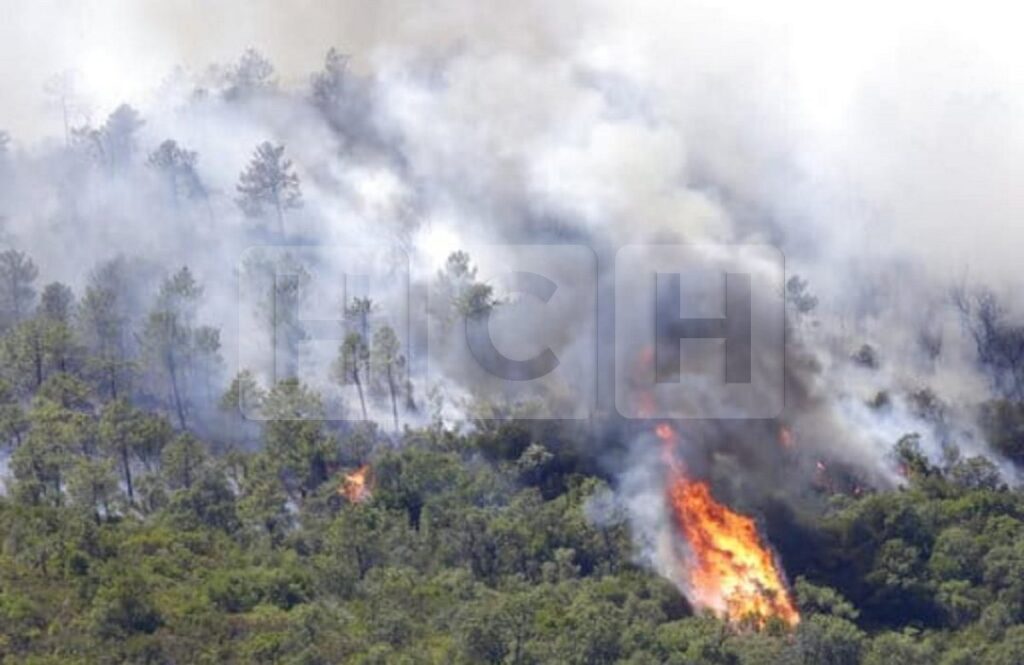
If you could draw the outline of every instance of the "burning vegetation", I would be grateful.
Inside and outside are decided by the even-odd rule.
[[[682,563],[687,595],[696,607],[710,609],[732,623],[751,621],[762,628],[769,619],[775,618],[794,628],[800,622],[800,616],[786,587],[783,576],[772,553],[761,537],[753,519],[735,512],[714,499],[708,483],[691,479],[675,453],[680,437],[669,423],[660,423],[655,432],[662,443],[667,470],[665,495],[674,526],[686,539],[691,555]]]
[[[345,497],[350,503],[363,503],[372,497],[373,484],[372,481],[372,470],[370,464],[364,464],[358,468],[344,475],[342,481],[337,490],[338,494]]]
[[[191,662],[704,663],[710,665],[1024,664],[1024,310],[1019,301],[1018,199],[1000,191],[1020,174],[1017,86],[993,97],[990,52],[956,40],[951,59],[886,57],[881,79],[849,62],[845,41],[759,9],[752,22],[713,12],[713,30],[671,12],[568,5],[553,14],[530,2],[492,27],[469,25],[494,12],[461,10],[451,16],[399,2],[395,14],[331,7],[331,19],[290,36],[297,47],[336,42],[315,72],[291,70],[312,55],[288,48],[292,15],[267,20],[266,37],[291,65],[281,73],[254,48],[206,69],[202,34],[179,35],[189,60],[134,106],[91,87],[117,76],[106,65],[132,56],[75,58],[102,68],[77,83],[69,70],[27,91],[7,86],[12,103],[45,89],[53,114],[27,133],[0,126],[0,620],[0,662]],[[678,243],[704,245],[712,263],[747,241],[778,244],[786,266],[751,266],[751,279],[789,277],[765,305],[751,295],[751,312],[772,309],[785,335],[772,353],[758,354],[751,320],[750,385],[783,369],[778,418],[724,419],[694,408],[702,423],[683,433],[668,420],[662,374],[693,391],[693,406],[713,404],[721,369],[710,353],[735,330],[727,287],[721,321],[715,299],[673,287],[660,293],[656,253]],[[591,247],[584,298],[565,298],[519,318],[495,273],[563,243]],[[514,390],[495,376],[479,382],[475,352],[461,361],[454,344],[491,314],[503,339],[554,343],[561,380]],[[672,304],[665,330],[698,340],[693,362],[655,342],[620,303],[651,295],[650,305]],[[218,54],[227,31],[204,10],[190,19],[150,26],[165,44],[177,25],[208,29]],[[651,260],[618,287],[613,248],[646,245]],[[11,56],[8,62],[58,64],[49,51],[104,56],[103,43],[56,49],[42,38],[40,58]],[[841,67],[833,77],[825,58],[805,69],[789,55],[834,42]],[[879,18],[900,54],[920,54],[897,30],[904,18],[887,11]],[[948,284],[980,258],[992,284]],[[323,343],[328,306],[341,327],[338,347]],[[73,12],[49,11],[25,24],[59,26]],[[740,502],[709,480],[726,476],[743,488]],[[337,252],[351,238],[368,275]],[[956,87],[934,87],[953,61]],[[620,393],[642,425],[618,416]],[[552,279],[576,273],[551,259]],[[119,20],[92,40],[134,25]],[[558,21],[515,35],[550,14]],[[222,19],[254,14],[241,5]]]

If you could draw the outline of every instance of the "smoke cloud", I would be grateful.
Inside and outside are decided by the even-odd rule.
[[[787,276],[802,275],[819,304],[787,309],[786,408],[779,420],[693,424],[687,463],[742,505],[753,507],[776,487],[797,502],[820,458],[855,467],[868,483],[887,485],[901,482],[888,451],[899,437],[916,432],[926,455],[939,460],[950,442],[969,454],[988,450],[976,421],[977,408],[992,392],[948,294],[954,285],[987,285],[1002,295],[1018,288],[1018,248],[1024,245],[1024,196],[1016,185],[1024,173],[1019,41],[1011,22],[980,10],[929,3],[907,9],[874,2],[836,11],[802,3],[721,7],[699,2],[524,2],[494,10],[472,2],[223,2],[93,1],[70,8],[55,2],[8,2],[7,13],[19,18],[0,27],[1,127],[13,135],[0,184],[3,242],[31,254],[48,280],[67,281],[79,294],[95,265],[123,254],[135,258],[129,292],[152,293],[162,273],[187,264],[207,289],[201,318],[222,328],[228,377],[252,350],[238,300],[241,260],[251,245],[400,245],[409,258],[412,294],[425,294],[452,250],[485,245],[576,244],[595,251],[600,311],[591,326],[580,300],[546,323],[569,339],[567,359],[581,377],[595,356],[582,339],[611,330],[615,308],[601,308],[611,288],[614,253],[626,244],[747,243],[775,245],[785,256]],[[647,558],[655,564],[666,517],[654,499],[660,483],[644,430],[621,424],[599,428],[602,439],[623,438],[605,456]],[[286,211],[284,236],[241,213],[235,203],[237,178],[263,140],[283,145],[301,180],[303,207]],[[65,126],[99,128],[122,102],[136,107],[142,119],[131,160],[99,166],[85,139],[65,148]],[[175,207],[144,156],[169,138],[196,154],[205,197]],[[233,99],[225,79],[247,47],[257,47],[276,67],[270,86]],[[325,108],[314,103],[309,82],[332,46],[349,56],[336,98]],[[598,344],[593,415],[598,421],[613,410],[611,355]],[[441,358],[450,396],[471,398],[467,374]],[[780,423],[795,443],[798,462],[791,464],[779,442]],[[69,71],[63,97],[43,91],[53,75]],[[407,348],[421,349],[425,332],[413,326]],[[485,273],[502,257],[475,256]],[[999,461],[1007,480],[1016,479],[1010,463]]]

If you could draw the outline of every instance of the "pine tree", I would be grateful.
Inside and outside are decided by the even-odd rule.
[[[149,154],[147,162],[164,180],[174,208],[178,208],[182,200],[201,198],[207,198],[207,192],[197,173],[196,166],[199,156],[196,152],[182,148],[173,140],[165,140],[158,148]]]
[[[111,113],[100,130],[104,144],[109,167],[113,170],[123,169],[129,164],[136,148],[136,135],[144,123],[138,112],[128,104],[122,104]]]
[[[144,346],[150,359],[167,378],[174,408],[181,429],[187,428],[186,416],[187,406],[184,386],[193,351],[194,335],[193,328],[198,301],[202,294],[202,289],[186,266],[164,281],[157,299],[156,305],[147,318],[143,333]]]
[[[258,145],[248,166],[240,175],[236,189],[240,195],[235,201],[248,217],[262,217],[268,207],[275,213],[279,233],[284,234],[284,210],[300,208],[302,204],[300,182],[291,161],[283,157],[284,145],[275,146],[269,142],[264,142]]]
[[[399,421],[397,401],[399,389],[403,384],[401,375],[405,366],[405,358],[401,351],[401,344],[396,333],[390,326],[384,325],[376,330],[373,337],[371,366],[376,374],[377,382],[383,384],[387,389],[390,398],[395,432],[399,430]]]
[[[339,349],[338,355],[333,366],[333,374],[335,379],[339,384],[346,385],[352,384],[356,386],[358,396],[360,403],[362,417],[364,421],[368,420],[368,415],[363,387],[365,376],[364,368],[369,364],[369,349],[363,336],[357,332],[350,332],[345,337]]]
[[[32,260],[25,253],[12,249],[0,253],[0,328],[7,330],[24,320],[31,312],[36,294],[33,284],[38,276],[38,269]]]

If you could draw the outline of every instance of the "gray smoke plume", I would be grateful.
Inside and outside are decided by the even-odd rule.
[[[547,387],[534,399],[594,419],[602,452],[649,560],[659,544],[642,538],[663,528],[647,423],[621,423],[615,417],[613,351],[605,341],[614,327],[614,257],[623,246],[650,243],[769,244],[785,255],[785,279],[799,273],[807,285],[786,293],[785,407],[779,419],[692,423],[686,462],[738,505],[753,509],[770,493],[796,502],[815,481],[817,463],[848,465],[875,487],[902,482],[889,450],[904,435],[916,433],[927,456],[939,461],[953,443],[967,455],[988,450],[975,416],[993,389],[949,294],[952,287],[987,285],[1006,302],[1013,322],[1020,232],[1021,89],[1013,78],[1022,55],[1011,29],[930,4],[927,13],[871,4],[833,14],[797,3],[763,10],[756,3],[727,9],[699,2],[524,2],[497,10],[463,0],[421,6],[403,2],[280,3],[261,0],[243,3],[89,2],[70,8],[50,2],[11,2],[19,19],[0,27],[0,75],[5,83],[0,124],[12,133],[0,180],[3,243],[33,255],[45,281],[66,280],[80,296],[94,267],[122,255],[133,257],[122,286],[132,302],[150,299],[162,274],[187,264],[206,289],[199,319],[221,327],[227,379],[260,353],[258,309],[239,310],[245,251],[257,245],[396,246],[409,258],[408,288],[417,298],[429,294],[452,251],[498,245],[520,260],[519,245],[580,245],[593,251],[596,299],[573,299],[542,322],[560,338],[570,377],[594,377]],[[236,184],[258,144],[282,145],[301,182],[302,206],[284,211],[280,229],[238,209]],[[462,417],[480,384],[434,331],[434,375],[420,357],[429,333],[428,312],[415,311],[405,344],[421,398],[440,389],[448,398],[445,417]],[[307,261],[320,290],[307,294],[307,317],[328,319],[344,304],[337,261],[328,254]],[[186,193],[145,159],[168,139],[194,154],[198,189]],[[307,358],[303,377],[326,391],[335,339]],[[538,320],[527,315],[497,321],[508,346],[524,339]],[[486,283],[507,259],[480,249],[472,257]],[[383,303],[399,296],[397,286],[375,296]],[[998,458],[1006,480],[1015,481],[1013,466]],[[496,301],[515,296],[494,281]],[[270,70],[247,47],[256,47],[276,69]],[[754,371],[778,371],[777,361]]]

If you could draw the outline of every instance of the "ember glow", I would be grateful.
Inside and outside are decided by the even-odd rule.
[[[784,425],[779,427],[778,438],[780,446],[787,451],[793,451],[796,445],[792,431]]]
[[[691,555],[683,564],[688,598],[696,607],[709,609],[732,622],[752,619],[761,627],[771,616],[780,619],[790,626],[798,625],[800,618],[772,554],[761,537],[753,519],[735,512],[715,500],[707,483],[691,479],[675,452],[680,437],[669,423],[660,423],[654,431],[664,445],[664,455],[668,470],[666,480],[666,499],[674,523],[689,544]]]
[[[345,475],[337,491],[349,501],[353,503],[361,503],[369,499],[372,495],[372,484],[371,469],[370,465],[366,464]]]

